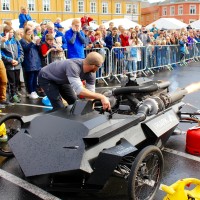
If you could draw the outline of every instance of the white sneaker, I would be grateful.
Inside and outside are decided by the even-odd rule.
[[[34,91],[33,94],[34,92],[35,96],[37,96],[39,98],[38,94]]]
[[[29,97],[31,99],[37,99],[38,98],[38,94],[37,96],[34,92],[32,92]]]

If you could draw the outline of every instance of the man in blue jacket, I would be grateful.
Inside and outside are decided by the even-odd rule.
[[[85,38],[85,34],[80,30],[81,28],[81,23],[79,19],[74,19],[72,22],[72,28],[65,33],[65,38],[67,42],[68,52],[68,58],[85,58],[84,52]]]

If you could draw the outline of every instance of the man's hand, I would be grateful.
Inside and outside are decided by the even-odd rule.
[[[103,95],[101,99],[102,107],[103,105],[103,110],[107,110],[105,109],[111,110],[111,106],[109,101],[108,98]]]
[[[14,60],[11,61],[11,62],[13,66],[17,66],[18,65],[18,61]]]

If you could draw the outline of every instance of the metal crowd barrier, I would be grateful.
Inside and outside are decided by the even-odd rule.
[[[107,86],[108,84],[107,80],[111,80],[116,79],[120,83],[120,79],[119,77],[125,74],[133,74],[133,76],[140,72],[147,76],[148,71],[154,75],[154,71],[158,71],[163,68],[167,68],[169,70],[173,70],[173,67],[177,65],[184,66],[188,65],[189,62],[194,61],[200,61],[200,43],[192,43],[194,44],[189,44],[185,46],[184,52],[180,51],[180,45],[153,45],[138,47],[133,47],[129,46],[123,47],[113,47],[110,51],[107,47],[102,48],[98,48],[84,49],[85,57],[89,53],[93,51],[99,52],[104,58],[104,62],[102,66],[96,73],[96,80],[98,81],[102,80]],[[49,57],[47,57],[47,65],[50,62]],[[67,50],[65,50],[65,56],[67,59]]]

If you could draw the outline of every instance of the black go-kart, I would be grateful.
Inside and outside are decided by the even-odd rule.
[[[179,123],[183,108],[185,114],[192,115],[181,100],[187,93],[186,89],[181,89],[169,94],[169,82],[155,81],[145,78],[133,79],[125,77],[125,86],[104,92],[111,102],[112,110],[103,112],[100,102],[95,101],[79,100],[73,105],[62,109],[49,111],[45,113],[40,113],[24,117],[16,114],[11,114],[0,119],[0,125],[5,122],[8,135],[11,133],[7,145],[7,149],[0,148],[0,153],[5,156],[14,154],[24,174],[29,181],[49,191],[94,191],[101,190],[111,176],[115,176],[123,178],[127,180],[128,195],[130,200],[152,200],[159,187],[164,165],[161,149],[174,131]],[[8,123],[11,119],[17,122],[15,127]],[[193,108],[192,113],[197,112]]]

